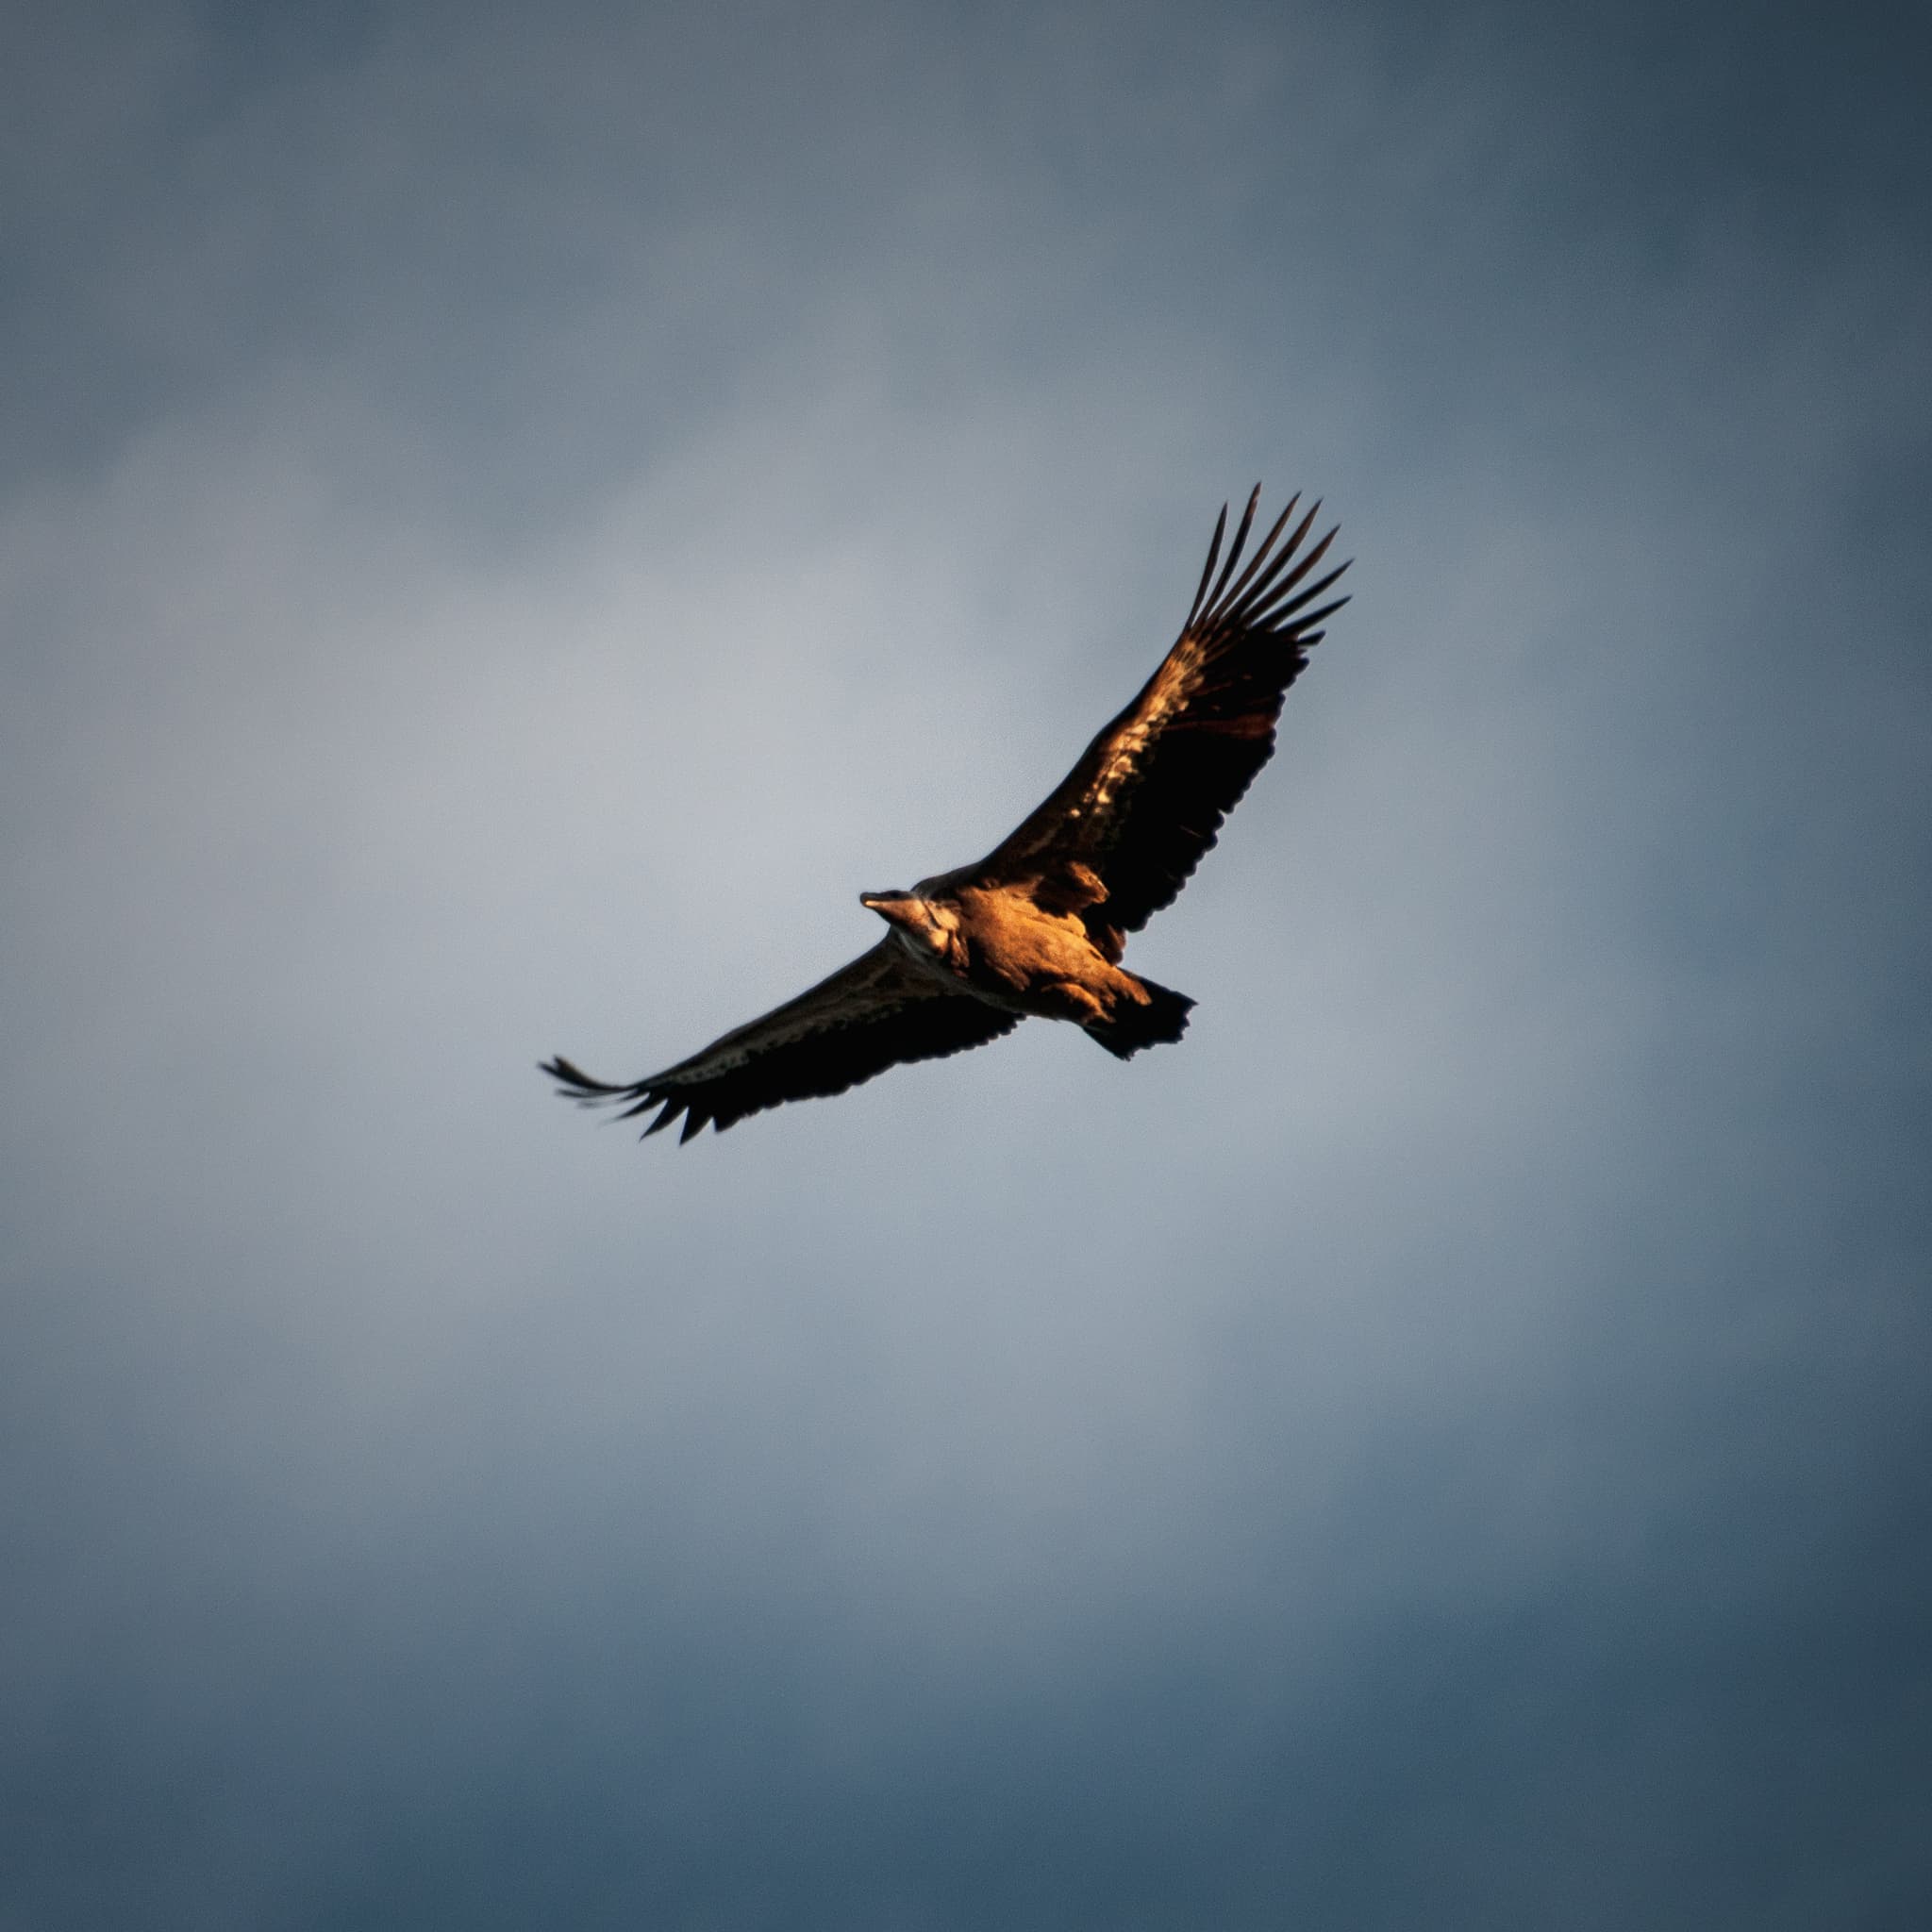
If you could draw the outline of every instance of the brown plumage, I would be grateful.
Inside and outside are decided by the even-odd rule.
[[[922,881],[912,891],[861,895],[891,928],[877,945],[810,990],[665,1071],[622,1086],[593,1080],[560,1057],[542,1065],[565,1094],[588,1105],[622,1105],[624,1118],[658,1109],[647,1135],[684,1116],[681,1140],[790,1100],[837,1093],[899,1062],[941,1057],[992,1041],[1028,1015],[1071,1020],[1118,1058],[1181,1037],[1192,1001],[1121,967],[1124,939],[1174,900],[1272,750],[1282,701],[1343,596],[1320,603],[1347,564],[1307,581],[1330,548],[1334,529],[1303,553],[1319,504],[1281,541],[1299,499],[1292,500],[1235,578],[1260,494],[1257,486],[1223,562],[1224,507],[1182,634],[1135,699],[1096,736],[1058,789],[983,860]]]

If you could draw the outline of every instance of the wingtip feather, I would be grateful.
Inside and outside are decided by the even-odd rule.
[[[591,1104],[602,1098],[628,1093],[631,1088],[599,1081],[585,1074],[564,1056],[557,1055],[547,1061],[539,1063],[539,1071],[557,1082],[559,1094]]]
[[[1227,583],[1239,562],[1258,505],[1260,487],[1257,483],[1245,507],[1219,578],[1208,599],[1208,607],[1210,610],[1220,604]]]
[[[1184,630],[1192,624],[1199,612],[1219,557],[1228,513],[1228,505],[1224,502],[1221,508],[1210,541],[1210,545],[1195,594],[1183,625]]]

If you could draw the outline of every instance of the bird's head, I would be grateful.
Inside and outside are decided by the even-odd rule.
[[[908,944],[938,953],[944,952],[957,921],[948,910],[915,892],[892,891],[860,894],[860,903],[888,922]]]

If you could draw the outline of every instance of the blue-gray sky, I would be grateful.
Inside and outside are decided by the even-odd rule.
[[[0,1925],[901,1927],[1919,1927],[1932,1918],[1932,1056],[1925,881],[1932,875],[1932,156],[1908,9],[1253,7],[350,7],[327,12],[154,3],[13,11],[0,31]],[[1187,1041],[1123,1066],[1052,1026],[678,1149],[595,1128],[550,1097],[532,1062],[558,1048],[613,1075],[666,1064],[872,943],[857,895],[971,858],[1032,804],[1172,641],[1216,508],[1255,480],[1322,493],[1344,525],[1356,597],[1290,701],[1279,756],[1133,963],[1200,1000]]]

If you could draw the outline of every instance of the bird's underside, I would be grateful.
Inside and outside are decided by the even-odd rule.
[[[901,891],[861,895],[890,928],[878,944],[807,991],[664,1071],[625,1085],[595,1081],[560,1057],[543,1064],[564,1093],[587,1105],[616,1105],[625,1119],[656,1110],[647,1135],[684,1116],[681,1140],[791,1100],[837,1093],[897,1063],[947,1056],[997,1039],[1028,1016],[1072,1021],[1118,1058],[1181,1038],[1191,1001],[1123,967],[1124,939],[1173,900],[1270,754],[1283,698],[1342,598],[1321,602],[1346,564],[1307,581],[1333,543],[1334,529],[1303,553],[1319,504],[1283,539],[1298,500],[1292,500],[1236,578],[1259,497],[1256,489],[1223,562],[1224,508],[1193,602],[1177,641],[1135,699],[1095,737],[1058,788],[987,858]]]

